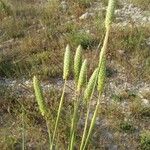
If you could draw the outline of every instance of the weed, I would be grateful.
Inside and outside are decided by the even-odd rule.
[[[83,49],[91,48],[95,43],[95,40],[93,39],[91,35],[85,32],[81,33],[83,32],[73,32],[69,34],[68,37],[69,42],[76,46],[79,45],[80,45],[84,48]]]
[[[133,124],[128,121],[125,121],[121,122],[119,126],[120,126],[120,129],[124,132],[129,133],[133,133],[131,132],[135,131],[135,129],[133,125]]]
[[[140,145],[142,150],[149,150],[150,148],[150,132],[148,131],[143,131],[143,133],[141,133],[140,138]]]
[[[3,0],[5,1],[1,0],[0,3],[0,20],[7,16],[11,15],[12,14],[12,10],[10,5],[7,1]]]
[[[68,7],[64,14],[64,12],[60,6],[60,1],[43,2],[39,6],[39,1],[29,0],[14,0],[9,2],[9,0],[2,0],[6,3],[2,10],[0,4],[0,20],[2,20],[0,28],[0,57],[0,76],[17,78],[24,77],[30,77],[34,75],[39,76],[39,79],[49,79],[49,77],[56,77],[61,75],[63,71],[62,66],[62,58],[65,44],[68,43],[73,47],[77,47],[79,44],[83,47],[83,51],[88,59],[86,60],[89,62],[91,74],[98,62],[93,56],[94,51],[99,43],[99,47],[96,56],[99,52],[99,49],[102,45],[105,29],[103,21],[105,17],[105,9],[97,14],[90,20],[82,21],[78,20],[79,16],[89,9],[87,8],[92,6],[93,1],[89,0],[85,0],[67,1]],[[20,149],[21,143],[21,138],[20,129],[21,125],[19,116],[21,111],[19,101],[25,105],[25,121],[27,125],[26,134],[27,138],[26,145],[26,149],[43,149],[43,144],[45,149],[49,149],[49,145],[46,139],[48,138],[45,125],[45,122],[38,111],[37,112],[38,107],[33,98],[21,98],[6,87],[0,87],[0,95],[2,95],[0,105],[2,112],[15,118],[12,119],[1,116],[3,120],[10,120],[5,123],[5,130],[3,124],[1,130],[0,143],[3,149],[11,149],[16,148]],[[127,73],[127,78],[139,80],[140,79],[145,80],[149,79],[149,50],[145,41],[149,36],[150,31],[148,26],[142,27],[137,27],[134,25],[131,27],[126,27],[126,29],[112,27],[110,34],[109,42],[107,44],[107,58],[112,61],[124,68]],[[56,149],[65,149],[68,147],[70,140],[70,126],[72,114],[72,109],[80,110],[75,117],[74,133],[72,147],[76,149],[82,148],[87,148],[92,149],[91,144],[88,148],[88,143],[94,141],[96,144],[97,139],[92,140],[90,139],[94,126],[100,104],[98,99],[94,114],[91,122],[87,117],[87,127],[85,126],[85,134],[82,135],[79,130],[78,118],[85,115],[80,113],[82,113],[82,109],[87,110],[87,115],[92,110],[84,103],[82,103],[82,96],[85,91],[84,87],[79,85],[79,90],[81,94],[79,99],[80,105],[75,108],[72,103],[72,97],[68,99],[66,92],[65,94],[55,138],[53,146]],[[112,95],[112,99],[119,101],[126,100],[130,102],[131,116],[138,121],[143,125],[149,118],[149,108],[142,106],[137,96],[131,92],[126,91],[122,94]],[[110,128],[112,129],[119,122],[120,130],[128,133],[132,132],[133,123],[124,121],[120,122],[126,115],[117,104],[113,102],[112,106],[107,106],[107,101],[105,107],[102,103],[101,114],[106,116],[111,122]],[[47,107],[51,110],[51,124],[50,131],[54,130],[55,123],[57,116],[57,110],[62,91],[51,90],[43,93]],[[148,8],[148,2],[142,3],[138,0],[131,0],[144,9]],[[112,77],[116,72],[106,69],[106,77]],[[77,67],[77,78],[80,74],[82,61],[80,61]],[[4,138],[5,132],[12,129],[11,133],[7,133],[7,138]],[[107,5],[108,0],[103,0],[104,5]],[[100,147],[97,149],[104,148],[100,142]],[[93,88],[93,90],[97,85],[97,81]],[[118,50],[124,51],[122,53],[118,52]],[[80,145],[80,141],[83,141],[81,147]],[[103,86],[104,81],[100,80]],[[76,78],[76,86],[78,82]],[[145,98],[149,98],[148,94]],[[11,126],[7,124],[11,122]],[[105,144],[105,140],[103,140],[103,144]],[[120,149],[124,149],[123,145]],[[83,27],[88,28],[83,30]],[[78,101],[73,99],[73,102]],[[89,32],[86,31],[90,28]],[[93,143],[92,146],[96,147]]]
[[[139,113],[141,116],[142,117],[146,118],[150,118],[150,108],[148,107],[144,107],[142,108],[141,108]]]
[[[119,102],[123,100],[122,99],[119,95],[115,94],[114,93],[111,97],[113,100],[118,102],[119,100]]]

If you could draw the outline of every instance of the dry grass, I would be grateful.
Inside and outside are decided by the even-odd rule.
[[[85,10],[84,4],[75,2],[69,1],[69,8],[67,12],[63,12],[60,6],[58,0],[49,5],[44,5],[40,8],[38,3],[26,1],[22,1],[18,3],[15,1],[9,1],[6,4],[13,13],[9,14],[4,11],[0,12],[3,13],[2,22],[0,29],[2,33],[0,40],[2,42],[1,47],[2,50],[5,49],[5,53],[1,52],[0,56],[1,60],[0,74],[4,76],[8,76],[19,77],[20,75],[29,76],[40,73],[43,78],[46,78],[50,76],[58,76],[62,73],[61,66],[62,58],[65,45],[69,42],[73,48],[80,44],[81,44],[86,51],[88,49],[87,53],[92,59],[94,54],[91,55],[90,50],[93,54],[99,43],[99,41],[102,42],[104,33],[103,20],[105,15],[103,13],[99,14],[102,20],[100,21],[97,15],[92,20],[88,21],[76,21],[78,22],[69,21],[69,17],[73,15],[77,19]],[[137,67],[131,65],[137,63],[138,58],[138,64],[142,63],[145,67],[143,74],[144,78],[148,74],[149,70],[149,59],[148,50],[145,44],[145,40],[148,36],[150,31],[149,27],[134,27],[127,30],[116,30],[112,31],[112,35],[116,38],[110,38],[110,49],[108,56],[111,56],[112,59],[116,59],[122,65],[128,68],[132,68],[132,75],[136,74]],[[125,52],[126,57],[118,57],[118,53],[119,52],[115,51],[119,49]],[[86,33],[86,28],[91,30],[92,34]],[[130,63],[126,62],[126,58],[127,58]],[[132,58],[128,59],[128,54]],[[135,59],[132,61],[133,55]],[[44,68],[40,71],[39,68]],[[84,26],[87,26],[84,30]],[[111,50],[114,49],[114,52]],[[141,73],[139,76],[141,77]],[[85,3],[84,1],[81,2]]]
[[[139,7],[143,9],[144,10],[149,10],[150,8],[150,4],[149,0],[144,0],[144,2],[140,0],[130,0],[128,1]]]
[[[103,11],[87,21],[82,21],[78,19],[86,10],[91,4],[91,0],[86,1],[84,0],[77,1],[68,0],[70,8],[66,11],[63,11],[59,4],[59,1],[55,1],[52,5],[45,5],[41,6],[37,1],[22,0],[18,2],[18,0],[4,0],[6,5],[5,9],[0,10],[0,76],[13,78],[32,77],[34,74],[39,75],[41,79],[48,79],[51,77],[59,77],[62,73],[62,66],[64,50],[67,43],[71,44],[73,52],[80,43],[83,46],[85,54],[88,60],[92,60],[90,68],[91,68],[90,75],[93,70],[92,69],[97,63],[97,45],[103,41],[104,29],[103,21],[105,16]],[[20,147],[21,141],[21,125],[22,127],[20,105],[19,101],[23,104],[26,110],[25,120],[26,126],[26,144],[28,148],[42,149],[45,144],[45,150],[48,146],[46,129],[45,124],[41,117],[37,117],[39,113],[33,98],[20,97],[11,91],[13,89],[8,89],[5,87],[1,87],[0,90],[1,99],[0,106],[1,121],[0,138],[0,149],[11,149]],[[112,29],[110,36],[107,57],[123,68],[125,68],[126,75],[129,81],[135,82],[139,80],[148,81],[150,72],[150,55],[148,47],[145,40],[149,37],[150,31],[150,26],[138,27],[134,26],[124,29]],[[106,131],[110,131],[115,134],[113,143],[118,143],[120,149],[128,148],[123,145],[123,143],[127,143],[135,149],[139,148],[139,136],[141,134],[129,129],[132,126],[142,130],[149,130],[149,109],[142,106],[139,98],[134,98],[130,96],[125,97],[125,95],[117,95],[115,98],[121,102],[125,99],[130,101],[130,106],[131,113],[130,124],[126,124],[126,120],[123,120],[126,116],[115,102],[111,106],[101,105],[100,119],[102,120],[107,118],[108,120],[106,127]],[[95,148],[100,149],[106,148],[110,141],[103,137],[103,127],[99,129],[99,125],[97,125],[93,139],[89,149]],[[72,105],[66,99],[64,112],[68,114],[65,117],[61,116],[62,120],[61,129],[59,132],[61,140],[59,144],[64,146],[65,141],[69,133],[67,131],[68,127],[67,118],[69,115]],[[51,91],[46,94],[48,106],[53,110],[53,114],[56,118],[56,112],[55,108],[58,107],[58,100],[60,97],[60,91]],[[132,0],[137,6],[141,6],[144,10],[149,8],[148,0],[143,1],[139,0]],[[123,136],[124,131],[129,131],[126,137]],[[70,21],[70,19],[73,14],[75,21]],[[85,32],[89,29],[91,30],[92,34]],[[111,66],[108,61],[108,66],[115,69],[115,66]],[[63,125],[63,120],[67,124]],[[64,137],[62,133],[66,133]]]

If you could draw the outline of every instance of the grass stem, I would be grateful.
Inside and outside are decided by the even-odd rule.
[[[84,143],[84,139],[85,141],[86,134],[88,123],[89,116],[90,110],[90,103],[87,109],[86,119],[85,122],[84,129],[81,142],[80,146],[80,150],[82,150]]]
[[[98,111],[100,103],[100,95],[99,93],[97,104],[95,109],[94,114],[92,118],[91,122],[88,133],[87,132],[87,136],[85,142],[85,143],[82,150],[85,150],[88,143],[90,137],[95,124]]]
[[[75,93],[76,95],[75,101],[74,104],[74,109],[72,121],[71,126],[71,135],[70,140],[71,138],[70,143],[70,147],[69,145],[70,148],[68,149],[73,150],[75,141],[74,142],[75,138],[75,134],[76,130],[75,132],[76,128],[76,125],[78,124],[76,124],[78,120],[78,110],[80,103],[80,99],[79,98],[80,96]]]
[[[53,148],[54,140],[55,138],[58,125],[59,120],[62,107],[63,103],[64,97],[66,86],[66,80],[65,80],[63,89],[60,102],[59,105],[57,116],[54,129],[52,140],[50,148],[50,150],[54,149]]]

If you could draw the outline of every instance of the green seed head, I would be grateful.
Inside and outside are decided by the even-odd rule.
[[[97,89],[100,94],[102,94],[104,87],[105,80],[106,74],[106,58],[104,57],[103,56],[102,61],[100,67],[99,73],[98,76],[98,82]]]
[[[41,112],[42,116],[45,116],[46,118],[48,111],[47,107],[46,109],[46,104],[44,100],[42,89],[40,83],[36,77],[34,75],[33,79],[33,83],[35,94],[36,100],[38,104],[40,112]]]
[[[71,46],[67,45],[64,57],[64,64],[63,75],[63,79],[66,80],[68,79],[70,73],[71,67],[71,54],[70,47]]]
[[[107,10],[105,22],[105,27],[108,28],[112,22],[113,20],[114,12],[115,10],[116,0],[109,0]]]
[[[96,82],[98,74],[98,68],[96,68],[89,80],[87,87],[84,93],[84,98],[85,100],[89,100],[91,98],[96,85]]]
[[[79,78],[77,86],[77,91],[80,92],[82,87],[85,85],[87,72],[87,60],[85,59],[83,63],[80,71]]]
[[[76,51],[75,57],[74,60],[74,74],[76,85],[78,82],[78,80],[79,76],[82,63],[82,49],[81,45],[79,45]]]

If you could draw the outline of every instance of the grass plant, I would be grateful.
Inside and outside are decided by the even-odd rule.
[[[43,93],[39,80],[38,81],[37,77],[34,76],[33,80],[33,84],[36,98],[39,108],[40,111],[42,115],[46,121],[48,134],[49,136],[49,144],[51,144],[51,140],[52,136],[51,138],[50,123],[50,118],[49,120],[50,114],[49,109],[47,108],[44,98]]]
[[[106,73],[106,52],[108,43],[108,39],[111,25],[113,18],[115,7],[116,0],[109,0],[106,16],[105,23],[106,33],[103,44],[100,54],[99,59],[98,70],[98,74],[94,75],[97,77],[95,77],[96,83],[95,81],[91,84],[95,86],[98,81],[98,90],[99,94],[97,102],[93,116],[91,122],[86,138],[84,137],[86,136],[82,137],[86,139],[82,139],[82,144],[80,145],[83,145],[83,141],[85,141],[83,148],[83,150],[85,150],[87,145],[89,141],[90,136],[92,132],[93,128],[95,124],[96,118],[98,111],[100,103],[100,98],[103,91],[105,79]],[[87,96],[85,96],[85,99],[89,99],[91,98],[90,96],[92,93],[92,92],[90,89],[88,92],[86,91]],[[89,109],[87,112],[87,118],[89,115]],[[87,123],[85,123],[85,129],[86,131],[86,127]],[[91,107],[87,108],[90,109],[90,108]],[[91,87],[93,86],[88,86]],[[89,97],[88,95],[89,94]],[[85,133],[84,134],[85,136]],[[81,148],[82,150],[82,147]]]
[[[77,149],[81,150],[92,149],[110,149],[109,144],[115,144],[121,149],[126,149],[128,146],[131,149],[149,149],[149,120],[150,116],[149,99],[149,93],[147,89],[147,84],[150,77],[149,41],[150,27],[148,23],[140,25],[131,18],[131,22],[125,26],[119,26],[121,18],[119,13],[113,28],[111,28],[115,4],[118,10],[125,6],[129,6],[131,1],[132,6],[140,7],[143,11],[141,16],[146,16],[138,19],[145,20],[149,15],[149,0],[127,0],[127,4],[123,4],[116,0],[104,0],[100,1],[84,0],[68,0],[62,3],[58,0],[40,1],[42,0],[0,0],[0,96],[0,149],[65,149],[72,150]],[[30,81],[26,84],[25,80],[34,76],[33,83],[35,93],[36,101],[32,94],[33,93]],[[82,20],[79,17],[87,12],[93,16]],[[104,90],[106,74],[109,82],[106,86],[105,94],[102,96]],[[124,80],[127,82],[127,89],[121,85]],[[63,68],[64,47],[69,43],[66,49]],[[71,51],[75,55],[71,59],[74,60],[74,65],[70,59]],[[116,86],[121,86],[122,90],[117,91]],[[110,135],[108,139],[104,138],[107,133]],[[14,84],[10,80],[14,80],[18,82]],[[105,9],[109,1],[106,13]],[[64,80],[59,80],[61,76]],[[135,89],[130,91],[130,87]],[[102,98],[106,96],[106,101]],[[69,69],[71,65],[73,70]],[[70,52],[70,44],[72,48]],[[39,79],[42,81],[40,85]]]
[[[90,78],[86,88],[85,89],[83,98],[86,102],[87,106],[87,112],[85,124],[82,138],[80,148],[80,150],[85,150],[90,139],[91,134],[94,127],[96,118],[98,111],[100,103],[100,98],[103,91],[106,73],[106,52],[108,43],[108,39],[110,30],[111,23],[112,23],[115,6],[115,0],[109,0],[106,16],[105,23],[106,33],[101,51],[100,53],[98,66],[95,70]],[[78,111],[80,103],[81,95],[82,90],[84,85],[85,85],[87,73],[87,60],[84,60],[83,64],[82,62],[82,47],[79,45],[76,51],[75,57],[74,60],[74,75],[76,87],[75,92],[75,98],[73,115],[71,123],[70,137],[69,141],[69,145],[68,150],[73,150],[75,146],[75,139],[77,127],[78,117]],[[59,120],[61,111],[63,104],[64,95],[66,86],[66,82],[70,74],[71,66],[71,56],[70,47],[71,46],[67,45],[65,54],[64,59],[64,70],[63,72],[64,86],[61,98],[59,105],[57,116],[52,137],[52,140],[50,144],[50,150],[53,150],[53,146],[57,147],[57,143],[55,143],[55,138]],[[34,77],[33,81],[35,89],[35,93],[41,114],[44,116],[47,116],[48,112],[45,104],[43,98],[44,100],[41,90],[38,85],[38,83],[35,77]],[[90,103],[94,93],[96,86],[99,93],[98,99],[90,125],[89,129],[87,129],[88,120],[90,111]]]
[[[63,74],[64,84],[63,90],[60,102],[57,115],[56,121],[53,134],[52,141],[50,149],[51,150],[53,149],[53,146],[55,138],[58,125],[58,122],[60,118],[60,115],[63,104],[64,97],[66,85],[67,80],[70,74],[71,66],[71,52],[70,47],[71,46],[67,45],[65,54],[64,59],[64,70]]]

